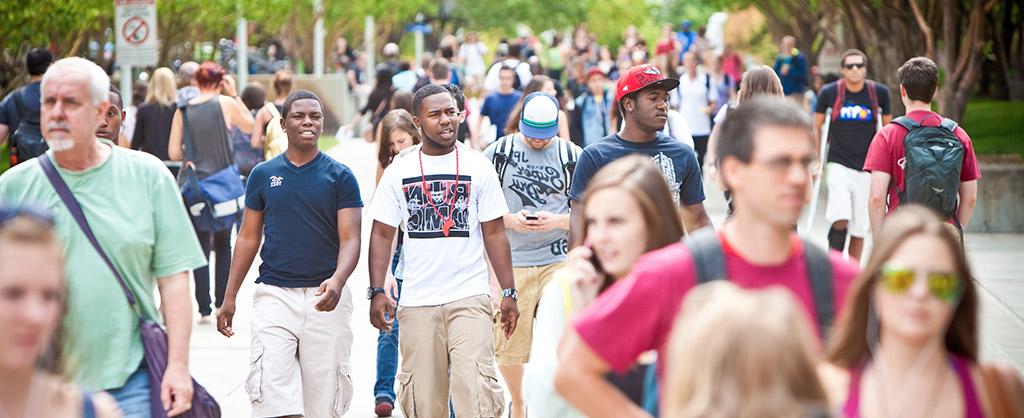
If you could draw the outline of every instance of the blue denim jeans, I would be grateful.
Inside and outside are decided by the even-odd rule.
[[[142,367],[131,375],[124,385],[120,388],[109,390],[107,391],[116,401],[125,418],[151,418],[149,371],[146,367]]]
[[[398,367],[398,347],[399,323],[395,317],[390,334],[379,330],[377,353],[377,375],[374,390],[375,399],[385,398],[394,403],[397,396],[394,390],[394,382]],[[391,266],[391,272],[394,274],[401,258],[402,247],[401,240],[396,247]],[[395,276],[399,295],[393,295],[397,301],[401,294],[402,282],[401,277]]]

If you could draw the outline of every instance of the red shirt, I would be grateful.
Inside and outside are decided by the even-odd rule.
[[[616,372],[625,372],[643,352],[655,349],[659,350],[659,358],[666,359],[665,348],[680,306],[688,291],[696,285],[696,275],[693,260],[685,244],[676,243],[644,255],[635,263],[631,274],[615,284],[599,296],[574,322],[575,329],[583,341]],[[755,265],[741,258],[720,235],[729,280],[741,288],[752,289],[780,286],[790,289],[802,305],[811,323],[815,323],[817,315],[801,242],[794,233],[792,254],[783,264],[768,266]],[[829,254],[832,267],[836,313],[841,309],[849,286],[857,274],[858,266],[843,259],[840,253],[831,250]],[[660,377],[666,363],[661,360],[658,364]]]
[[[656,45],[656,55],[667,55],[672,53],[676,50],[676,45],[675,40],[671,39],[667,40],[663,39],[658,41]]]
[[[908,130],[896,123],[889,123],[876,134],[871,143],[865,160],[864,171],[878,171],[890,174],[892,178],[888,194],[887,208],[891,211],[899,205],[897,190],[901,190],[904,185],[904,170],[899,162],[905,157],[904,140]],[[981,174],[970,138],[964,130],[958,126],[953,133],[964,145],[964,154],[961,173],[961,182],[965,182],[980,179]],[[938,126],[941,122],[942,116],[934,112],[923,110],[910,111],[906,116],[925,126]]]

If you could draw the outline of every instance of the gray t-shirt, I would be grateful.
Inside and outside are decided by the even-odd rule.
[[[510,137],[512,145],[503,175],[499,173],[502,188],[510,213],[516,213],[523,209],[531,213],[544,211],[556,214],[564,214],[569,212],[565,172],[561,154],[563,145],[561,139],[555,138],[550,145],[541,150],[535,150],[521,140],[521,134]],[[511,246],[513,267],[541,266],[564,261],[568,250],[568,231],[559,229],[543,232],[518,232],[508,228],[507,232]],[[484,152],[486,159],[493,161],[501,140],[491,143]],[[578,146],[570,143],[578,156],[581,151]]]

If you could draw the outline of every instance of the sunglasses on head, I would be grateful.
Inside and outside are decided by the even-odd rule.
[[[943,272],[929,272],[924,274],[929,292],[938,299],[947,302],[954,302],[959,298],[963,290],[963,284],[960,277],[953,273]],[[909,291],[919,276],[918,272],[912,269],[897,265],[887,264],[881,268],[880,277],[880,284],[888,291],[895,294],[903,294]]]
[[[30,206],[19,206],[17,207],[0,207],[0,226],[2,226],[11,220],[18,217],[25,216],[46,224],[52,226],[54,225],[54,218],[50,212]]]
[[[867,65],[864,63],[853,63],[849,64],[843,64],[844,68],[850,70],[856,68],[863,68]]]

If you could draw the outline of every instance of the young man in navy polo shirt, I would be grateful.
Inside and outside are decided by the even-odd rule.
[[[291,94],[284,103],[281,124],[288,137],[289,146],[286,152],[255,167],[247,181],[246,208],[237,240],[224,303],[218,312],[218,330],[227,337],[233,336],[232,323],[237,293],[260,245],[262,235],[267,237],[261,251],[262,262],[254,294],[252,317],[251,369],[246,385],[254,416],[279,416],[332,417],[344,415],[353,397],[349,360],[353,336],[351,327],[352,295],[345,285],[359,258],[362,203],[357,182],[349,168],[319,151],[317,142],[322,132],[324,116],[320,99],[312,92],[300,90]]]

